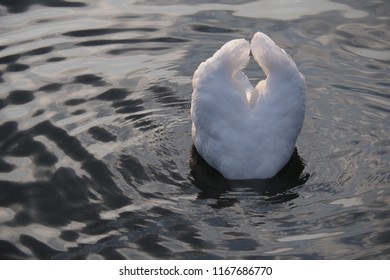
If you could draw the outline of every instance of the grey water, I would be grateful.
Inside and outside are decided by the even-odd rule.
[[[5,1],[0,2],[0,259],[390,259],[390,2],[386,0],[371,1],[287,0],[265,1],[233,0],[216,1],[162,0],[135,0],[127,1],[105,0],[63,0]],[[201,62],[208,58],[227,41],[238,38],[251,38],[256,31],[263,31],[291,55],[307,81],[306,118],[293,157],[279,175],[268,180],[228,181],[205,163],[192,146],[190,109],[193,73]],[[251,63],[244,71],[253,83],[265,77],[258,65]]]

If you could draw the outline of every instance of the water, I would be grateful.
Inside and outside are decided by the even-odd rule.
[[[294,1],[241,1],[229,0],[216,2],[176,0],[154,1],[53,1],[0,1],[0,257],[4,259],[337,259],[390,259],[390,174],[389,170],[390,150],[390,70],[390,6],[388,1]],[[228,40],[242,37],[250,39],[257,30],[265,32],[290,53],[307,80],[308,96],[305,122],[294,156],[282,173],[272,180],[229,182],[207,166],[192,147],[190,109],[192,75],[197,66]],[[257,65],[250,63],[245,71],[254,83],[264,76]]]

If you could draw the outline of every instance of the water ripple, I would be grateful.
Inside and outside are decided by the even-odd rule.
[[[195,4],[186,0],[158,5],[150,1],[122,3],[113,1],[3,1],[0,5],[2,36],[0,40],[0,244],[0,259],[389,259],[389,174],[390,144],[388,47],[389,35],[385,1],[354,3],[319,1],[313,6],[310,1],[302,1],[286,13],[284,0],[267,3],[256,1],[233,1]],[[257,29],[266,32],[293,57],[307,81],[308,94],[305,123],[294,153],[286,167],[274,178],[267,180],[230,181],[226,179],[204,162],[192,145],[190,112],[192,75],[198,64],[206,59],[227,40],[241,37],[250,38]],[[249,63],[246,72],[254,83],[264,77],[256,63]]]

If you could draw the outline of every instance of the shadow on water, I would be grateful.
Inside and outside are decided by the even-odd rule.
[[[246,189],[259,195],[265,197],[265,201],[277,203],[280,202],[286,202],[296,198],[300,195],[291,189],[304,185],[311,175],[302,173],[305,166],[301,158],[298,153],[297,149],[295,149],[289,161],[286,165],[277,175],[272,178],[268,179],[238,180],[229,180],[208,164],[198,153],[194,145],[192,144],[190,164],[192,180],[193,184],[201,190],[198,196],[199,199],[216,199],[217,203],[212,207],[219,208],[228,207],[232,205],[236,202],[237,198],[229,198],[223,197],[224,194],[239,189]]]

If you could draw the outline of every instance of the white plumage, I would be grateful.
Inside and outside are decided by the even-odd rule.
[[[303,123],[305,107],[305,82],[302,75],[289,55],[279,47],[265,34],[257,31],[250,43],[244,39],[237,39],[228,42],[210,58],[200,64],[193,77],[193,88],[191,109],[192,123],[192,135],[195,147],[202,157],[225,177],[229,179],[261,179],[270,178],[277,174],[289,160],[292,154]],[[250,58],[250,51],[268,78],[259,82],[257,86],[253,87],[242,70],[247,64]]]

